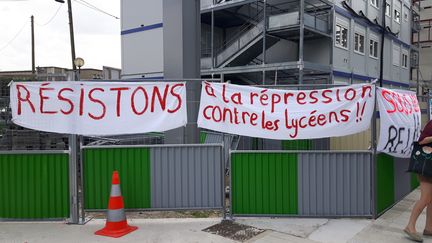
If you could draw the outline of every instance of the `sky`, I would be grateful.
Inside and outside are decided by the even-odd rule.
[[[67,1],[63,4],[50,0],[0,0],[0,71],[25,70],[31,70],[31,27],[30,16],[33,15],[35,20],[35,66],[54,66],[72,68]],[[102,66],[121,68],[120,37],[120,20],[94,10],[81,4],[81,0],[72,0],[72,6],[75,41],[76,57],[82,57],[85,61],[83,68],[93,68],[102,69]],[[120,17],[120,0],[84,0],[114,16]]]

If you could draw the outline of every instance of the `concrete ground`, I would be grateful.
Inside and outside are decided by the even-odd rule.
[[[404,235],[402,231],[409,218],[410,210],[419,196],[419,192],[417,189],[396,205],[377,220],[359,219],[310,219],[288,218],[236,218],[236,222],[267,230],[246,242],[272,242],[315,243],[319,242],[328,243],[373,243],[378,242],[387,243],[410,242]],[[42,242],[46,243],[51,242],[236,242],[229,239],[202,231],[203,229],[220,222],[220,218],[204,218],[200,219],[194,218],[180,219],[171,218],[167,219],[130,219],[128,223],[139,227],[139,229],[121,238],[117,239],[94,235],[94,232],[104,226],[105,220],[95,219],[83,226],[66,224],[57,222],[34,222],[30,223],[14,222],[0,222],[0,243],[7,242],[21,242],[25,243]],[[423,212],[417,226],[417,231],[422,231],[425,222],[425,213]],[[432,238],[425,238],[425,242],[432,242]]]
[[[420,196],[420,191],[417,189],[410,194],[374,222],[350,239],[349,243],[391,242],[396,243],[409,242],[402,231],[406,225],[409,219],[411,210]],[[426,210],[424,210],[417,222],[417,232],[423,232],[426,218]],[[432,242],[432,237],[424,237],[424,242]]]

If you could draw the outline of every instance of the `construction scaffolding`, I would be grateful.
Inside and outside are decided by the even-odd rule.
[[[412,52],[411,60],[412,66],[412,78],[416,80],[418,89],[421,87],[420,93],[426,94],[431,89],[432,75],[432,69],[430,61],[432,57],[432,1],[428,0],[413,0],[413,21]]]
[[[207,8],[202,9],[202,33],[201,74],[205,77],[219,77],[223,79],[250,85],[263,84],[288,84],[317,83],[331,83],[331,68],[332,62],[331,57],[333,34],[333,4],[325,0],[295,0],[279,2],[263,0],[264,1],[231,1],[215,2]],[[310,46],[318,40],[328,46],[323,58],[313,58],[304,46]],[[288,49],[292,51],[283,53],[277,57],[276,52]]]

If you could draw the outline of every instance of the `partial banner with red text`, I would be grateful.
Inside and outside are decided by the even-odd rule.
[[[296,91],[288,90],[266,89],[248,86],[205,82],[202,87],[198,123],[199,127],[222,132],[247,136],[283,140],[307,139],[343,136],[361,132],[369,128],[374,108],[375,90],[374,84],[359,84],[328,89]]]
[[[165,131],[186,125],[187,121],[186,94],[185,82],[95,82],[91,81],[75,82],[66,81],[64,82],[13,82],[10,88],[10,102],[13,115],[12,119],[15,124],[28,128],[42,131],[86,135],[109,135],[130,134]]]
[[[420,135],[421,123],[421,111],[417,97],[415,92],[403,90],[392,90],[384,88],[377,88],[377,96],[380,118],[380,134],[377,151],[386,153],[393,156],[403,158],[409,158],[413,148],[413,142],[418,140]]]

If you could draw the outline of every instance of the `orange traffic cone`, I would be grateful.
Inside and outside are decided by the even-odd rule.
[[[104,228],[95,232],[96,236],[97,235],[107,236],[117,238],[127,234],[137,229],[138,227],[128,225],[126,217],[124,210],[124,205],[123,198],[121,194],[120,185],[120,181],[119,176],[117,171],[113,171],[112,184],[108,207],[107,218],[106,224]]]

